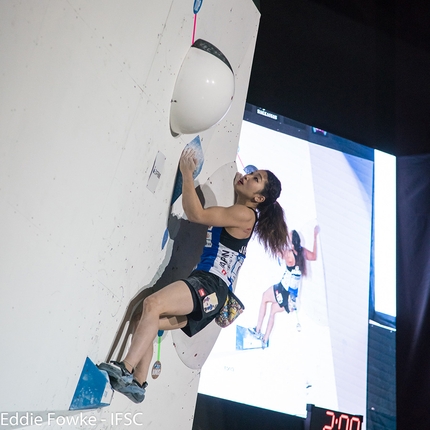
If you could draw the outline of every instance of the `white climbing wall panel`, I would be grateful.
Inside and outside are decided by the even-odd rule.
[[[15,416],[42,417],[43,423],[33,428],[67,427],[59,417],[78,416],[67,412],[86,356],[97,362],[104,360],[129,302],[140,290],[156,279],[165,260],[168,247],[161,246],[170,210],[170,202],[179,157],[183,148],[195,135],[172,136],[169,127],[170,99],[178,72],[191,43],[194,17],[192,0],[36,0],[1,0],[0,5],[0,238],[0,334],[1,356],[0,412],[4,413],[3,426],[10,427],[9,417]],[[202,183],[220,167],[235,160],[260,15],[252,0],[204,0],[197,17],[196,36],[212,43],[227,57],[235,73],[236,91],[231,109],[219,124],[200,134],[205,161],[197,182]],[[108,408],[86,412],[80,416],[84,421],[71,427],[94,428],[87,419],[95,417],[98,428],[130,428],[129,424],[120,414],[136,415],[137,427],[155,429],[191,429],[199,374],[183,365],[173,348],[169,333],[163,341],[161,350],[163,365],[161,377],[150,383],[145,401],[138,406],[117,393]],[[154,194],[146,186],[158,151],[167,158]]]

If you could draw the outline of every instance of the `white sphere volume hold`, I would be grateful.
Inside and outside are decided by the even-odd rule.
[[[207,129],[218,123],[227,113],[231,105],[235,89],[234,74],[230,64],[227,59],[218,48],[199,38],[190,48],[183,62],[176,81],[171,101],[170,116],[170,127],[173,135],[198,133]]]

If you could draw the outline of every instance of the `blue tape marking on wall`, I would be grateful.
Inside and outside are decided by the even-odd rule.
[[[107,373],[98,369],[96,365],[87,357],[82,370],[69,410],[77,410],[94,409],[102,407],[109,406],[113,395],[113,393]]]
[[[191,142],[186,145],[185,149],[190,148],[194,149],[196,155],[197,161],[197,165],[196,169],[193,173],[194,180],[200,173],[202,169],[204,158],[203,151],[201,145],[200,137],[196,136]],[[177,200],[182,193],[182,175],[178,167],[177,175],[176,176],[173,194],[172,198],[171,205]]]

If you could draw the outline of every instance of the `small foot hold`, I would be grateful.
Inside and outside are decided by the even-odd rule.
[[[87,357],[84,364],[69,410],[78,410],[97,409],[101,407],[109,406],[113,395],[113,391],[107,374],[99,370],[95,364]]]

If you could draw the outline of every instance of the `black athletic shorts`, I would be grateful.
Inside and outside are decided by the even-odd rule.
[[[183,280],[189,287],[192,294],[194,305],[193,310],[188,316],[188,324],[182,329],[190,338],[209,324],[219,313],[225,302],[228,292],[228,287],[222,279],[211,273],[198,270],[194,270],[188,278]]]
[[[280,307],[284,307],[285,310],[288,314],[290,311],[288,305],[288,300],[290,293],[285,289],[281,283],[280,283],[273,285],[273,290],[275,297],[276,300]]]

